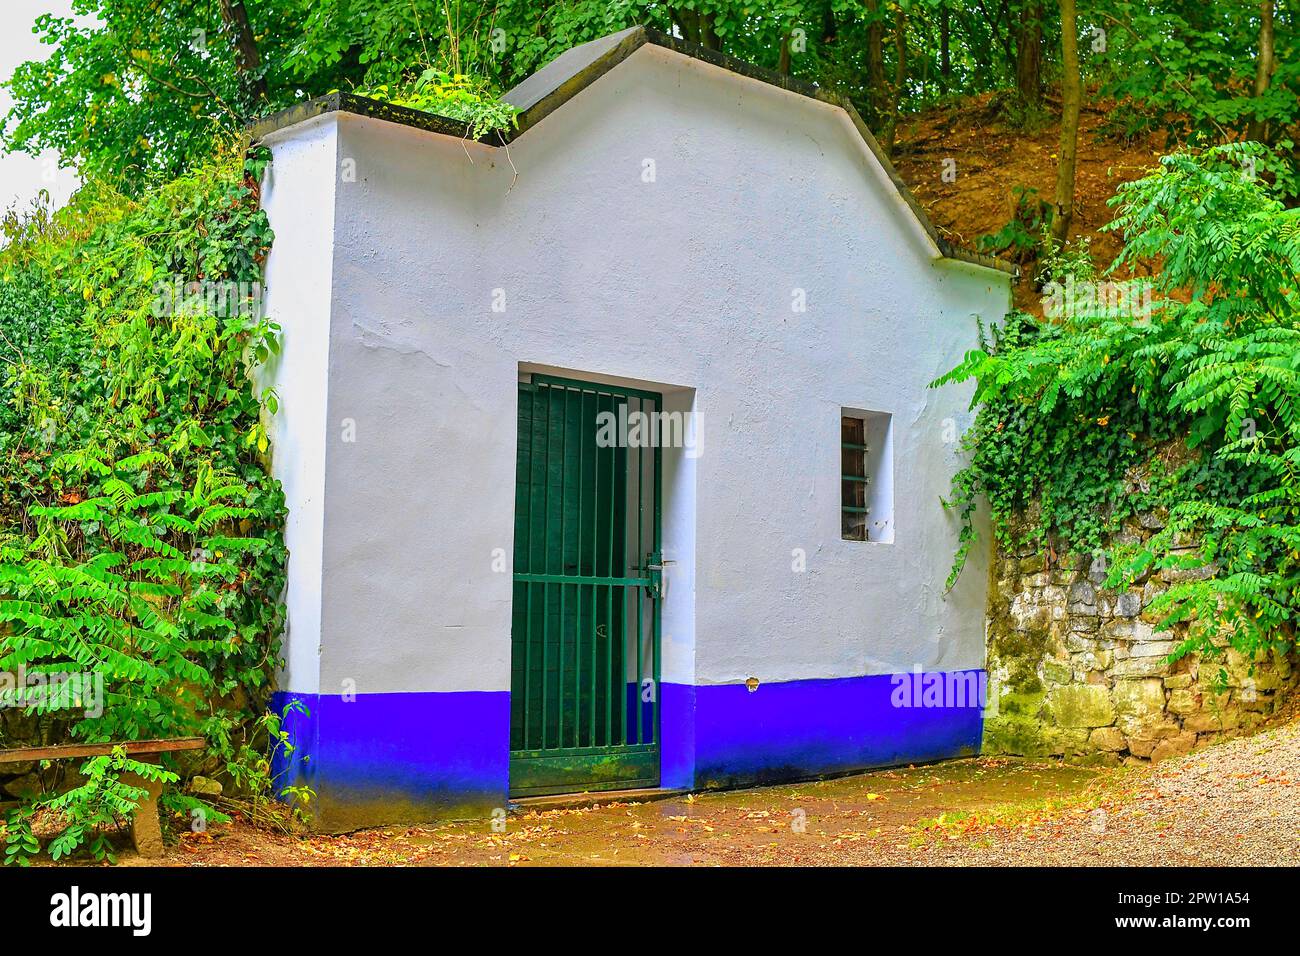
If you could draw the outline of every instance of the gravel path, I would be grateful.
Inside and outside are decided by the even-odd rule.
[[[1013,829],[999,836],[989,848],[973,848],[969,841],[933,862],[962,863],[1073,865],[1207,865],[1300,866],[1300,720],[1287,725],[1204,748],[1185,757],[1143,769],[1118,786],[1102,784],[1095,810],[1066,815],[1060,821],[1035,829]]]

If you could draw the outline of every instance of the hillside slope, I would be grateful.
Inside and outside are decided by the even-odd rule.
[[[996,233],[1012,218],[1014,207],[1013,188],[1019,185],[1035,188],[1039,199],[1050,202],[1054,191],[1059,135],[1059,104],[1047,103],[1052,120],[1040,128],[1026,130],[1012,127],[1001,115],[996,94],[987,94],[956,105],[936,108],[911,117],[900,124],[894,161],[901,175],[942,234],[958,244],[974,247],[980,236]],[[1087,103],[1081,112],[1074,220],[1069,237],[1090,236],[1097,266],[1107,267],[1121,249],[1118,237],[1101,229],[1114,215],[1107,203],[1121,182],[1140,178],[1166,150],[1162,133],[1127,142],[1103,135],[1104,120],[1111,103]],[[1031,281],[1025,280],[1016,289],[1016,303],[1023,308],[1035,308],[1036,297]],[[955,162],[955,179],[945,183],[943,175],[948,158]]]

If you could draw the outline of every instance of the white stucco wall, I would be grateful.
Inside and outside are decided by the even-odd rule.
[[[511,575],[491,571],[494,548],[512,555],[517,381],[522,367],[662,388],[701,417],[704,439],[699,458],[666,455],[665,556],[673,560],[664,621],[664,680],[703,683],[782,680],[983,666],[985,571],[976,555],[954,594],[941,595],[956,540],[956,521],[939,506],[956,463],[943,421],[963,420],[968,393],[925,388],[974,343],[974,314],[998,319],[1009,305],[1008,276],[934,257],[933,249],[841,110],[648,45],[504,150],[348,114],[339,114],[336,164],[355,162],[356,182],[337,182],[328,365],[320,691],[335,694],[350,679],[358,693],[509,689]],[[839,421],[845,407],[892,414],[893,544],[840,540]],[[294,128],[274,146],[280,176],[309,177],[315,202],[337,180],[292,142],[309,135]],[[294,209],[271,207],[279,257]],[[807,312],[791,311],[794,289],[806,291]],[[343,419],[355,420],[356,442],[342,441]],[[806,573],[792,572],[793,550],[806,553]],[[497,289],[505,291],[506,312],[491,310]],[[646,159],[655,161],[655,182],[642,181]]]
[[[328,116],[294,127],[290,135],[270,138],[274,159],[263,182],[262,203],[276,236],[266,267],[264,303],[267,315],[281,327],[281,352],[258,371],[259,387],[274,386],[280,410],[265,420],[272,447],[272,472],[282,484],[288,506],[284,539],[288,548],[287,631],[283,649],[286,665],[280,684],[306,694],[318,691],[326,448],[325,441],[330,316],[334,235],[334,204],[337,133],[335,118]]]

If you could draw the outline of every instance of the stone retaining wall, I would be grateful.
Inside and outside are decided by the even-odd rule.
[[[1156,633],[1149,603],[1175,581],[1206,574],[1209,570],[1157,571],[1136,587],[1116,592],[1099,587],[1106,575],[1093,557],[1071,555],[1053,565],[1044,554],[1028,552],[994,560],[989,603],[988,640],[989,689],[983,752],[1062,757],[1106,764],[1139,759],[1157,760],[1186,752],[1211,739],[1252,729],[1276,710],[1300,679],[1294,657],[1270,654],[1252,663],[1225,645],[1224,654],[1205,661],[1192,654],[1171,664],[1166,659],[1184,637],[1182,631]],[[1149,519],[1125,531],[1126,536],[1147,536],[1159,522]],[[1226,678],[1226,687],[1214,686],[1220,673]]]

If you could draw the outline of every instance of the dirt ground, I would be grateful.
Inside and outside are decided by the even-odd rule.
[[[341,836],[294,836],[257,830],[243,822],[171,838],[163,866],[277,865],[292,866],[408,865],[424,866],[653,865],[681,866],[794,865],[1300,865],[1300,720],[1281,727],[1219,744],[1155,766],[1094,770],[1050,762],[980,758],[866,773],[819,782],[573,809],[515,812],[507,818],[504,832],[493,832],[489,819],[427,827],[378,828]],[[119,860],[126,865],[147,864],[126,849]]]
[[[1034,187],[1040,200],[1051,202],[1054,192],[1059,140],[1059,103],[1050,103],[1042,125],[1027,129],[1011,127],[1001,113],[994,94],[986,94],[953,106],[934,108],[906,119],[900,126],[894,162],[900,174],[942,235],[959,245],[974,248],[980,236],[995,234],[1010,221],[1013,211],[1013,187]],[[1070,238],[1089,236],[1096,265],[1107,267],[1121,250],[1120,237],[1102,228],[1113,219],[1115,210],[1106,204],[1120,183],[1136,179],[1158,164],[1158,159],[1169,149],[1161,132],[1125,141],[1106,134],[1106,116],[1113,103],[1085,102],[1080,117],[1074,215]],[[1039,307],[1030,282],[1021,282],[1015,290],[1017,306],[1034,312]],[[955,177],[944,178],[945,160],[953,160]]]

